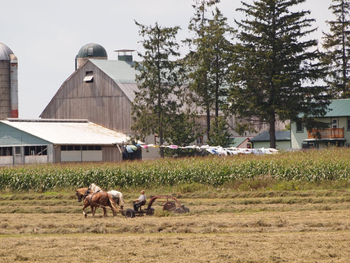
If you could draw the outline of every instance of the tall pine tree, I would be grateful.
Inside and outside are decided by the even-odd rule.
[[[189,71],[188,75],[190,88],[195,94],[194,102],[204,110],[206,115],[207,133],[208,142],[210,141],[211,131],[211,117],[213,112],[215,117],[214,125],[218,124],[219,111],[222,109],[221,107],[227,96],[227,82],[229,74],[229,66],[231,62],[232,45],[229,39],[233,37],[234,30],[227,24],[227,20],[218,8],[212,7],[219,1],[207,1],[203,0],[194,5],[195,13],[190,22],[189,27],[190,31],[194,32],[195,37],[187,40],[191,50],[186,59]],[[209,20],[207,12],[209,8],[212,8],[211,13],[212,16]],[[222,118],[220,121],[224,121]]]
[[[323,48],[325,49],[323,61],[328,67],[327,73],[327,77],[324,79],[329,86],[330,91],[333,93],[335,98],[339,97],[348,98],[350,97],[350,77],[349,73],[350,47],[350,2],[346,0],[332,0],[332,4],[329,9],[330,9],[335,17],[335,19],[331,21],[326,21],[330,29],[328,33],[323,32]]]
[[[146,135],[153,133],[158,135],[159,141],[159,145],[163,145],[167,133],[167,129],[171,128],[171,119],[178,111],[182,107],[181,96],[181,66],[177,63],[176,58],[180,56],[179,49],[179,45],[176,41],[176,36],[180,28],[178,26],[172,27],[160,27],[157,22],[154,27],[142,25],[135,21],[136,25],[139,26],[139,35],[144,38],[141,42],[145,50],[144,54],[138,53],[141,58],[141,62],[136,62],[135,66],[141,73],[135,77],[138,84],[139,91],[134,93],[136,94],[133,104],[134,123],[132,128],[143,140]],[[164,158],[164,148],[160,147],[160,156]]]
[[[240,29],[235,55],[237,60],[233,70],[233,85],[231,91],[230,101],[233,111],[241,117],[249,117],[256,116],[262,121],[269,122],[270,148],[276,148],[275,127],[277,117],[281,120],[297,120],[300,114],[307,116],[324,115],[328,102],[324,92],[325,87],[317,83],[323,73],[318,59],[320,55],[317,49],[317,41],[306,37],[317,29],[311,28],[314,19],[308,18],[310,11],[295,11],[298,4],[303,4],[306,0],[255,0],[252,5],[242,2],[242,8],[237,9],[245,14],[245,19],[236,22]]]

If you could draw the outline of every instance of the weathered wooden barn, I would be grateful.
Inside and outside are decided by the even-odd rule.
[[[123,158],[123,147],[127,144],[129,137],[122,133],[117,132],[85,120],[62,120],[44,119],[34,120],[8,119],[0,121],[0,165],[16,165],[42,163],[81,162],[108,162],[121,161]]]
[[[97,44],[92,46],[93,50],[89,53],[95,59],[87,59],[78,63],[78,68],[73,73],[62,85],[47,106],[40,115],[41,118],[58,119],[87,119],[92,122],[103,126],[109,129],[128,134],[132,134],[131,127],[132,123],[131,112],[131,106],[135,96],[134,90],[137,90],[137,84],[135,80],[135,76],[138,72],[128,62],[119,60],[106,60],[104,55],[102,54],[100,59],[97,59],[98,54],[93,53],[96,48],[98,51],[102,48]],[[82,57],[89,58],[88,52],[84,53],[79,52],[78,59]]]

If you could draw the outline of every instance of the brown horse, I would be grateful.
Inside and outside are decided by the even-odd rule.
[[[87,217],[87,215],[85,212],[85,208],[89,206],[91,207],[92,216],[96,215],[95,214],[96,208],[100,207],[103,209],[105,218],[107,215],[106,206],[110,207],[113,212],[113,216],[115,216],[118,211],[118,209],[115,205],[115,204],[111,195],[106,192],[102,192],[92,193],[90,192],[89,188],[79,188],[81,189],[76,189],[76,193],[78,200],[78,202],[84,201],[83,212],[84,216]]]

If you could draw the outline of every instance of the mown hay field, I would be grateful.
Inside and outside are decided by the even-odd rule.
[[[331,149],[327,151],[303,153],[287,153],[277,156],[269,156],[191,159],[192,165],[187,165],[189,160],[167,160],[152,162],[138,162],[119,165],[109,164],[62,165],[4,168],[0,172],[0,179],[6,179],[7,184],[0,180],[0,262],[157,262],[350,262],[350,231],[349,150]],[[115,189],[123,191],[127,207],[131,207],[132,200],[138,197],[140,188],[145,188],[147,196],[158,194],[171,194],[190,209],[189,214],[170,214],[162,211],[162,203],[155,203],[155,215],[128,219],[119,214],[115,218],[109,210],[108,217],[102,218],[102,210],[98,209],[95,218],[82,216],[82,203],[77,202],[74,189],[93,182],[100,183],[105,190]],[[174,182],[166,181],[180,171],[196,179]],[[129,176],[141,170],[148,181],[132,183]],[[54,179],[41,180],[40,176],[48,172],[56,180],[65,178],[72,181],[52,184]],[[197,170],[202,167],[200,174],[207,178],[201,182]],[[300,176],[288,175],[296,169],[300,171]],[[125,184],[121,187],[114,183],[122,178]],[[208,182],[209,175],[222,178]],[[246,173],[238,176],[237,168]],[[310,173],[308,177],[302,177],[303,173]],[[10,174],[17,179],[9,179]],[[163,183],[156,181],[165,178]],[[122,176],[115,180],[116,174]],[[45,186],[45,181],[51,185]]]

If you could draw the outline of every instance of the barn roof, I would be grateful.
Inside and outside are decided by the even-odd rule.
[[[114,81],[129,99],[130,101],[134,101],[135,95],[135,91],[138,91],[138,87],[135,78],[138,72],[134,67],[133,69],[132,64],[124,61],[116,60],[108,60],[90,59],[90,61],[107,75]]]
[[[24,132],[58,145],[110,145],[126,143],[129,139],[129,137],[122,133],[113,131],[101,126],[88,121],[89,120],[69,120],[47,119],[28,120],[24,119],[8,119],[0,121],[0,122]]]
[[[136,84],[135,76],[139,72],[134,68],[131,66],[133,65],[124,61],[116,60],[107,60],[91,59],[89,60],[104,72],[112,79],[117,83],[125,83],[125,84],[129,83]]]

